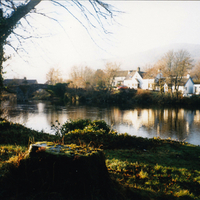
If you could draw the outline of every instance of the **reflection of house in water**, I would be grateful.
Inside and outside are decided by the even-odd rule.
[[[171,118],[174,119],[176,118],[180,119],[184,119],[184,109],[164,109],[164,121],[168,121],[170,117]]]
[[[117,123],[117,119],[120,123],[126,123],[132,126],[137,130],[141,129],[142,127],[144,129],[150,133],[152,137],[156,136],[158,137],[167,138],[169,137],[174,139],[183,140],[189,136],[192,124],[196,121],[197,121],[199,125],[200,117],[200,112],[198,111],[191,111],[182,109],[174,108],[170,108],[166,109],[142,109],[126,110],[120,111],[122,110],[116,109],[114,110],[115,120]]]
[[[200,110],[195,110],[194,113],[194,118],[193,119],[195,123],[199,123],[200,121]]]
[[[144,126],[149,127],[154,125],[155,114],[153,110],[151,109],[136,109],[132,110],[122,111],[118,109],[115,109],[114,111],[114,115],[119,117],[120,115],[120,119],[119,120],[124,123],[131,124],[137,130],[142,127]],[[116,120],[117,122],[117,119]]]
[[[190,129],[194,121],[194,112],[190,110],[185,110],[184,115],[184,116],[186,120],[186,129],[188,135],[190,131]]]

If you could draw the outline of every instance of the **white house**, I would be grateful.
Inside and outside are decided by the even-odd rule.
[[[137,89],[139,88],[147,90],[146,89],[152,90],[155,89],[156,81],[157,83],[159,79],[162,75],[159,74],[159,75],[154,78],[148,79],[144,78],[145,72],[140,71],[140,69],[138,66],[137,70],[131,70],[121,71],[115,72],[114,78],[112,80],[112,86],[123,85],[124,85],[132,89]]]
[[[191,77],[190,76],[185,85],[185,87],[183,93],[187,95],[189,94],[193,94],[193,89],[194,83]]]
[[[127,70],[125,71],[119,71],[115,72],[114,78],[113,78],[112,82],[112,86],[124,85],[124,81],[128,74],[129,74],[133,71]]]
[[[132,89],[138,89],[140,84],[139,80],[136,79],[131,77],[129,77],[124,80],[124,85]]]
[[[142,73],[140,72],[140,68],[138,67],[137,71],[135,70],[128,74],[124,80],[124,85],[125,85],[130,88],[132,89],[132,88],[136,89],[141,88],[141,84],[142,80],[143,76],[142,78]]]
[[[193,93],[193,87],[194,83],[191,77],[187,78],[182,79],[179,85],[178,90],[180,92],[184,95],[186,96]],[[169,88],[170,90],[172,87],[172,92],[175,92],[175,86],[170,84],[165,83],[164,86],[164,92],[169,92]]]
[[[137,89],[139,88],[144,89],[149,89],[149,85],[154,83],[154,79],[144,79],[143,77],[145,73],[145,72],[140,71],[140,70],[139,66],[136,71],[133,71],[127,75],[127,76],[124,80],[124,85],[125,85],[130,88]]]
[[[138,88],[146,90],[160,90],[160,87],[158,83],[161,78],[164,83],[165,79],[160,71],[157,76],[154,78],[145,78],[145,72],[140,71],[140,69],[138,66],[137,70],[117,71],[112,81],[112,85],[115,86],[120,85],[124,85],[132,89],[138,89]],[[190,94],[200,94],[200,82],[195,84],[189,74],[183,78],[180,83],[178,89],[184,96],[188,96]],[[174,85],[165,83],[164,86],[164,92],[169,92],[170,89],[172,89],[172,92],[175,92],[175,88]]]

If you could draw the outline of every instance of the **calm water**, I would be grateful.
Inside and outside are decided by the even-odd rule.
[[[49,102],[33,102],[18,104],[9,102],[5,102],[1,106],[7,109],[6,116],[10,121],[20,123],[30,128],[41,131],[42,130],[51,134],[55,134],[51,127],[51,123],[56,124],[56,120],[63,124],[69,119],[90,118],[91,120],[100,119],[104,120],[114,129],[121,133],[126,133],[133,135],[150,138],[155,137],[176,139],[182,141],[186,141],[193,144],[200,145],[200,110],[193,110],[169,108],[152,108],[144,109],[138,108],[128,109],[124,109],[117,107],[100,107],[85,105],[68,105],[64,106],[58,105],[54,105]]]

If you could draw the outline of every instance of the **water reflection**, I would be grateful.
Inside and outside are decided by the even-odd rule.
[[[100,119],[104,120],[121,134],[126,132],[132,135],[151,138],[154,137],[169,138],[176,139],[181,141],[185,140],[191,143],[200,145],[200,136],[199,132],[200,128],[200,110],[191,110],[175,108],[153,108],[143,109],[139,108],[129,109],[121,109],[118,107],[97,107],[85,105],[68,105],[64,106],[51,104],[50,102],[31,102],[23,104],[12,104],[9,102],[5,102],[1,106],[7,109],[6,115],[9,120],[23,124],[28,127],[38,130],[42,130],[53,134],[54,132],[51,128],[51,123],[55,123],[57,119],[62,124],[66,122],[69,119],[90,118],[91,120]]]

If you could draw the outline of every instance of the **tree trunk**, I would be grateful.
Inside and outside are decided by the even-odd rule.
[[[40,0],[31,0],[29,3],[19,6],[13,12],[10,17],[6,18],[2,16],[0,16],[1,23],[0,24],[0,43],[1,43],[5,42],[8,37],[12,32],[13,29],[21,19],[22,18],[26,15],[37,5],[42,1]]]
[[[31,0],[26,4],[19,6],[15,9],[10,16],[6,18],[6,17],[3,16],[3,12],[1,8],[0,11],[0,98],[2,93],[3,87],[3,79],[2,75],[4,56],[4,52],[3,47],[6,43],[6,41],[8,37],[12,32],[13,29],[21,19],[22,18],[26,15],[33,9],[35,8],[35,6],[39,4],[42,0]]]
[[[3,44],[0,44],[0,99],[1,101],[1,97],[3,88],[3,78],[2,74],[3,72],[2,73],[3,68],[2,64],[3,65],[4,54],[3,49]]]

